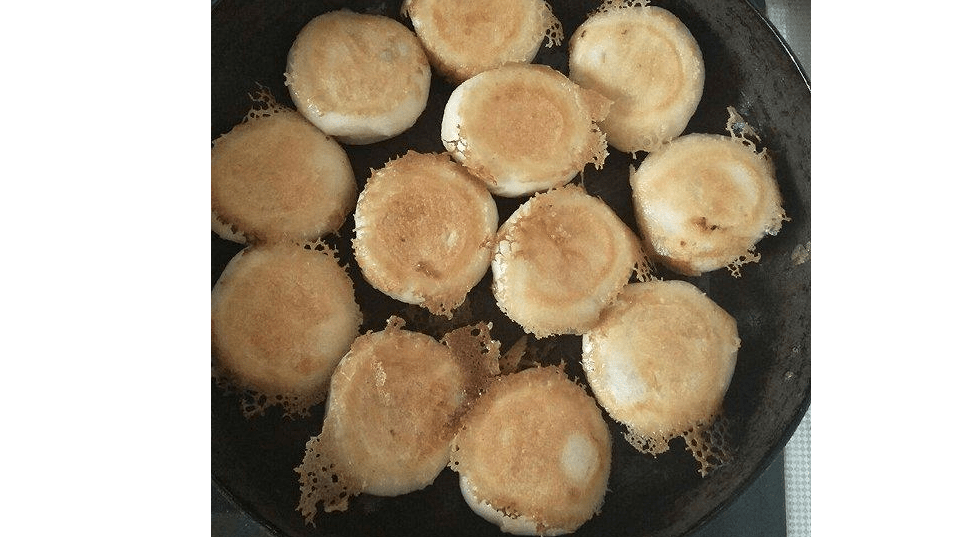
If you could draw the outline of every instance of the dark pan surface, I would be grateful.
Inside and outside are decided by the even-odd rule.
[[[735,374],[724,404],[734,461],[702,479],[682,440],[672,442],[670,451],[655,458],[638,453],[621,438],[622,429],[608,418],[614,438],[613,463],[604,510],[574,533],[578,536],[667,536],[687,534],[719,511],[753,481],[781,451],[810,403],[810,262],[794,263],[792,253],[810,242],[810,89],[790,54],[756,10],[743,0],[654,1],[680,17],[699,42],[708,72],[701,104],[686,132],[725,133],[726,107],[733,105],[758,132],[774,160],[787,214],[790,218],[777,237],[767,237],[758,246],[762,262],[744,266],[739,280],[723,270],[690,279],[659,270],[661,278],[690,280],[736,318],[742,343]],[[245,511],[279,535],[377,536],[502,535],[496,527],[476,516],[465,504],[458,490],[457,475],[446,468],[429,488],[397,498],[356,497],[346,513],[318,514],[316,527],[306,526],[296,508],[300,493],[294,468],[301,462],[305,442],[319,431],[324,416],[321,404],[307,418],[285,419],[277,408],[248,420],[241,415],[238,396],[228,395],[212,384],[211,451],[212,479]],[[252,106],[248,96],[259,84],[268,87],[282,104],[293,106],[282,81],[287,50],[301,27],[316,15],[350,4],[358,11],[388,15],[399,19],[399,2],[358,1],[223,0],[212,8],[212,139],[230,130]],[[422,152],[443,152],[439,135],[442,110],[453,87],[435,75],[427,108],[413,128],[390,140],[368,146],[346,146],[360,187],[373,169],[410,149]],[[350,216],[337,237],[328,238],[351,273],[365,317],[362,330],[380,330],[391,313],[407,319],[409,329],[441,335],[442,323],[433,323],[416,308],[389,299],[365,283],[353,261],[351,246],[353,220]],[[589,192],[606,200],[635,231],[628,178],[631,156],[612,151],[603,170],[585,169],[584,184]],[[497,309],[489,289],[489,273],[468,298],[477,317],[495,323],[493,334],[507,349],[523,333]],[[553,363],[565,358],[569,374],[582,380],[579,336],[541,339]],[[568,37],[599,2],[550,2]],[[241,246],[221,240],[212,234],[212,284]],[[536,60],[567,73],[567,43],[541,50]],[[501,222],[525,199],[498,199]]]

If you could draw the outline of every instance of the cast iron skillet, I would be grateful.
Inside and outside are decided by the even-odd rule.
[[[761,263],[743,266],[740,280],[723,270],[689,279],[659,269],[658,275],[666,279],[685,279],[698,286],[736,318],[742,343],[733,380],[724,402],[734,461],[702,479],[682,440],[673,441],[670,451],[655,458],[635,451],[621,436],[622,429],[605,415],[615,439],[609,489],[602,512],[575,532],[575,536],[669,536],[686,534],[703,524],[744,490],[781,451],[808,407],[810,392],[810,262],[794,263],[792,253],[810,242],[810,91],[807,80],[779,38],[756,10],[744,0],[657,0],[653,4],[670,10],[684,22],[700,44],[708,74],[701,103],[686,132],[725,133],[726,106],[734,106],[758,132],[774,160],[788,217],[779,235],[760,241]],[[363,495],[352,500],[348,512],[317,515],[316,527],[306,526],[296,508],[300,493],[294,468],[301,462],[306,440],[319,432],[324,415],[321,404],[306,418],[284,419],[278,409],[248,420],[241,415],[238,396],[228,395],[212,384],[211,463],[213,481],[247,513],[278,535],[389,536],[502,535],[497,528],[471,512],[460,496],[456,474],[446,468],[429,488],[393,499]],[[230,130],[252,106],[247,94],[263,84],[282,104],[293,106],[282,80],[287,52],[299,29],[315,15],[352,4],[357,11],[387,15],[401,20],[398,1],[222,0],[212,8],[212,139]],[[346,147],[360,187],[373,169],[410,149],[422,152],[442,152],[439,132],[443,107],[453,87],[434,75],[428,107],[413,128],[390,140],[372,145]],[[385,297],[365,283],[351,256],[352,215],[336,237],[327,238],[349,269],[364,315],[363,330],[380,330],[391,313],[409,320],[407,328],[440,336],[442,327],[416,309]],[[585,169],[584,185],[590,193],[606,200],[635,231],[628,178],[631,156],[612,151],[603,170]],[[523,332],[496,308],[489,289],[491,277],[488,273],[468,298],[477,316],[495,323],[494,335],[507,349]],[[538,343],[554,363],[565,358],[569,375],[582,380],[579,336],[547,338]],[[598,1],[550,2],[569,37]],[[212,236],[212,283],[241,247]],[[541,50],[536,60],[568,74],[567,43]],[[501,222],[525,199],[497,199]]]

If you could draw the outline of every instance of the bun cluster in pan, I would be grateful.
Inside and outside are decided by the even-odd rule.
[[[406,0],[401,11],[414,31],[393,18],[344,10],[321,14],[307,23],[291,45],[283,75],[296,111],[278,105],[263,91],[248,118],[212,144],[212,230],[222,238],[249,245],[227,267],[212,291],[213,372],[220,378],[296,415],[326,400],[326,415],[320,434],[309,439],[299,473],[300,511],[311,524],[321,503],[325,511],[345,511],[356,494],[400,495],[428,486],[446,465],[459,473],[460,493],[473,511],[508,533],[535,535],[569,534],[594,516],[607,500],[612,440],[600,409],[627,428],[626,440],[645,453],[663,453],[674,436],[686,437],[704,475],[726,457],[724,446],[705,441],[702,432],[715,422],[741,346],[734,318],[688,282],[651,277],[646,263],[657,262],[676,274],[691,276],[736,265],[753,256],[755,245],[766,234],[778,234],[785,215],[770,159],[745,137],[682,133],[701,100],[705,74],[700,48],[686,26],[669,11],[638,1],[606,1],[569,38],[568,76],[548,66],[531,64],[541,46],[558,46],[566,36],[548,4],[537,0],[474,2]],[[404,328],[404,321],[392,315],[383,331],[360,333],[362,316],[348,272],[323,239],[340,228],[353,211],[353,258],[367,284],[390,298],[450,318],[491,268],[491,289],[499,311],[536,339],[566,334],[583,336],[582,366],[588,389],[556,366],[516,368],[489,334],[490,318],[448,333],[441,339]],[[408,151],[358,179],[341,144],[362,145],[405,134],[427,107],[432,70],[454,86],[441,117],[441,152]],[[609,148],[648,155],[629,175],[637,230],[629,229],[608,205],[572,181],[588,167],[603,168]],[[523,199],[501,224],[494,197]]]

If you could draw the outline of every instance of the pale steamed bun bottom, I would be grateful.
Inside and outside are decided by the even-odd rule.
[[[430,88],[431,71],[426,57],[416,36],[402,24],[388,17],[355,13],[347,10],[324,13],[310,21],[299,33],[288,54],[285,81],[297,110],[322,131],[347,144],[367,144],[391,138],[411,127],[426,107]]]
[[[758,153],[738,139],[725,136],[705,134],[690,134],[677,139],[661,150],[648,156],[631,177],[631,182],[635,214],[647,251],[667,267],[679,273],[692,276],[725,267],[730,267],[735,276],[739,276],[737,265],[756,260],[755,245],[767,234],[777,234],[786,218],[771,162],[764,152]]]
[[[482,180],[494,195],[506,197],[522,196],[565,184],[574,177],[590,162],[600,169],[606,157],[606,140],[594,122],[606,117],[610,102],[598,94],[575,85],[561,73],[543,65],[508,64],[502,67],[481,73],[465,81],[454,90],[445,106],[441,131],[442,142],[453,158]]]
[[[349,499],[362,493],[384,496],[394,496],[418,490],[430,484],[449,461],[450,444],[457,427],[457,421],[486,378],[498,372],[498,345],[490,340],[486,326],[465,327],[446,334],[443,344],[427,335],[402,329],[403,321],[392,316],[386,329],[359,336],[335,370],[322,431],[307,443],[303,463],[298,467],[301,495],[299,508],[309,524],[313,522],[320,502],[326,512],[347,510]]]
[[[570,42],[569,65],[570,78],[581,86],[598,92],[614,102],[609,114],[601,124],[610,145],[624,152],[655,151],[665,143],[680,135],[697,109],[703,91],[705,70],[700,48],[688,29],[675,15],[659,7],[647,6],[628,7],[616,2],[591,16],[574,33]]]
[[[505,532],[521,535],[557,535],[573,532],[595,514],[603,503],[610,466],[611,442],[608,430],[594,401],[557,368],[547,367],[526,370],[497,380],[469,413],[455,441],[452,456],[452,466],[460,475],[460,486],[463,497],[473,511]]]
[[[212,228],[221,238],[241,243],[305,242],[314,240],[339,229],[353,207],[358,191],[348,156],[339,144],[308,122],[297,112],[278,105],[267,89],[260,89],[253,98],[258,108],[254,107],[243,122],[213,142],[211,168]]]
[[[420,305],[436,315],[451,316],[454,309],[463,303],[468,292],[488,271],[498,218],[496,203],[483,184],[445,154],[421,154],[410,151],[403,156],[390,161],[382,168],[373,172],[360,196],[354,217],[355,223],[354,253],[365,279],[380,291],[400,301]]]
[[[212,337],[215,375],[219,380],[256,394],[252,401],[243,401],[247,416],[261,411],[267,406],[280,403],[288,413],[304,413],[309,406],[321,402],[326,396],[332,372],[357,335],[363,317],[355,300],[352,282],[331,250],[313,251],[285,245],[244,249],[230,261],[212,290]]]
[[[723,423],[717,419],[733,374],[740,341],[734,319],[687,281],[655,281],[629,284],[605,312],[599,325],[584,336],[582,364],[596,398],[612,417],[627,427],[626,439],[637,449],[654,455],[666,451],[670,440],[679,436],[685,438],[688,449],[701,464],[700,473],[705,474],[728,458],[723,437]]]
[[[401,10],[410,20],[427,53],[430,62],[437,71],[454,83],[460,83],[481,72],[512,62],[532,62],[544,39],[547,46],[559,45],[563,37],[563,27],[543,0],[497,0],[489,2],[456,2],[449,0],[405,0]]]
[[[540,337],[559,334],[581,334],[593,326],[604,308],[628,281],[641,256],[636,236],[602,200],[589,195],[578,186],[569,185],[534,196],[519,207],[499,229],[496,248],[492,262],[493,280],[492,290],[500,309],[528,332]]]

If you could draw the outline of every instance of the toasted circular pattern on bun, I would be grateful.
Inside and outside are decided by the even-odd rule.
[[[282,402],[288,410],[299,412],[325,399],[332,372],[359,332],[363,316],[355,300],[352,282],[331,251],[316,251],[288,245],[245,248],[229,262],[213,289],[211,319],[214,368],[234,385],[266,396],[267,400]]]
[[[611,440],[609,430],[595,401],[556,367],[531,368],[497,378],[463,419],[462,426],[454,440],[451,465],[460,475],[460,486],[464,499],[474,511],[506,532],[522,535],[557,535],[574,531],[598,512],[604,501],[611,462]]]
[[[698,288],[687,282],[653,280],[648,282],[628,284],[605,312],[599,324],[583,336],[582,364],[597,401],[615,419],[629,428],[628,440],[641,450],[652,452],[666,451],[669,438],[683,435],[695,427],[709,425],[719,411],[733,374],[740,342],[734,318],[701,292]]]
[[[601,124],[610,145],[624,152],[655,151],[664,143],[681,134],[696,110],[703,91],[705,70],[699,46],[685,25],[669,11],[654,6],[629,6],[613,2],[591,16],[577,28],[569,43],[569,76],[580,86],[594,90],[614,102],[609,115]]]
[[[751,256],[756,243],[767,234],[776,235],[786,217],[772,164],[764,152],[759,153],[736,138],[706,134],[691,134],[678,138],[661,150],[647,156],[631,178],[632,193],[637,221],[647,252],[671,269],[685,275],[696,275],[728,266],[747,256]]]
[[[532,197],[517,209],[499,229],[492,265],[494,294],[500,309],[527,331],[539,337],[560,334],[581,334],[596,324],[603,309],[628,281],[640,257],[640,249],[635,235],[602,200],[587,194],[580,186],[568,185]]]
[[[490,1],[470,0],[405,0],[401,12],[409,18],[426,51],[429,60],[437,71],[454,83],[459,83],[481,72],[512,62],[531,62],[545,39],[546,46],[559,45],[563,37],[563,30],[548,4],[540,0],[494,0]]]
[[[401,157],[390,161],[382,168],[373,171],[360,196],[354,216],[355,222],[354,254],[364,276],[375,288],[400,301],[421,305],[433,313],[448,315],[463,302],[469,290],[482,279],[489,266],[498,217],[495,201],[482,183],[444,154],[421,154],[410,151]]]
[[[597,93],[581,88],[557,71],[547,66],[528,64],[507,64],[501,67],[481,73],[465,81],[454,90],[445,106],[441,135],[445,147],[455,159],[483,181],[493,194],[506,197],[522,196],[565,184],[574,177],[589,163],[601,168],[606,156],[606,141],[595,122],[605,117],[609,109],[609,102]]]
[[[322,131],[347,144],[367,144],[391,138],[411,127],[426,107],[430,86],[431,70],[421,45],[414,33],[395,20],[384,16],[355,13],[347,9],[323,14],[311,20],[299,33],[289,52],[285,75],[290,94],[298,110]]]
[[[496,374],[498,369],[497,343],[488,341],[487,328],[448,334],[444,344],[427,335],[402,329],[403,321],[392,317],[383,331],[364,334],[356,339],[334,373],[322,432],[308,441],[304,459],[297,471],[300,475],[301,497],[299,508],[309,523],[315,516],[318,503],[323,502],[325,511],[347,510],[349,498],[362,493],[384,496],[400,495],[423,488],[431,483],[449,461],[450,445],[468,403],[476,397],[482,374]],[[495,347],[489,357],[468,350],[485,345]]]
[[[291,241],[296,242],[312,241],[339,229],[354,205],[357,194],[357,188],[348,156],[339,144],[309,123],[297,112],[275,106],[263,115],[249,118],[213,142],[211,165],[212,229],[222,238],[242,243]]]

